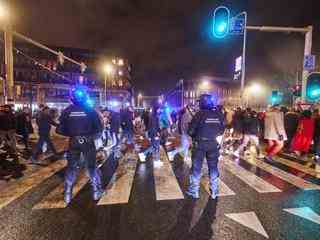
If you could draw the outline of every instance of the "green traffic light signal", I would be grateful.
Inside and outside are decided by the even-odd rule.
[[[320,73],[311,73],[308,77],[307,81],[306,92],[306,96],[308,101],[312,101],[312,102],[320,100]]]
[[[217,38],[223,38],[228,35],[229,31],[230,17],[230,12],[228,8],[223,6],[219,6],[221,7],[216,8],[214,12],[213,27],[213,35]]]

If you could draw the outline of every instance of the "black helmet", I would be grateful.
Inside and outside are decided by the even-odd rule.
[[[88,94],[85,88],[83,87],[76,87],[71,89],[70,97],[73,104],[78,105],[85,105],[87,102],[89,98]]]
[[[199,102],[199,106],[201,110],[205,110],[206,109],[210,110],[214,108],[215,107],[215,103],[214,98],[212,95],[206,94],[202,94],[200,97]]]

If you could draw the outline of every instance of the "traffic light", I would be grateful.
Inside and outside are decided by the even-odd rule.
[[[295,85],[292,89],[292,92],[295,97],[301,97],[301,94],[302,88],[301,84],[299,84]]]
[[[312,73],[308,76],[306,90],[306,94],[307,100],[312,101],[316,101],[320,100],[320,73]]]
[[[282,93],[281,93],[277,90],[273,90],[271,95],[271,99],[270,100],[272,105],[279,104],[281,103],[282,99]]]
[[[216,8],[214,12],[213,27],[213,33],[216,38],[223,38],[228,35],[229,31],[230,19],[230,13],[229,9],[223,6],[219,6],[221,7]]]

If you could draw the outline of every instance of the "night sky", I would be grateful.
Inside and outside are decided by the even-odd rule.
[[[270,0],[266,1],[258,0],[231,0],[227,1],[189,0],[45,0],[9,0],[9,4],[13,13],[14,26],[20,32],[44,43],[50,45],[94,49],[109,55],[117,55],[126,57],[133,65],[133,82],[135,87],[149,94],[157,94],[170,88],[181,78],[188,80],[195,80],[207,75],[233,78],[234,58],[240,56],[242,48],[242,37],[231,36],[219,42],[211,36],[210,26],[214,8],[222,4],[230,8],[233,15],[246,10],[249,16],[248,25],[270,25],[303,27],[309,25],[314,25],[314,54],[318,54],[320,46],[320,17],[319,13],[320,5],[319,0]],[[248,81],[256,80],[278,84],[284,74],[293,74],[302,67],[303,35],[296,34],[249,32],[248,41],[247,77]]]

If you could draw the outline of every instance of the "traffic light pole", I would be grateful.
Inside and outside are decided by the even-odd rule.
[[[5,26],[4,32],[5,52],[5,65],[6,77],[5,86],[4,99],[5,103],[12,103],[14,100],[14,84],[13,63],[13,33],[10,25],[9,24]]]
[[[246,26],[246,30],[254,31],[271,32],[280,32],[289,33],[294,32],[301,33],[305,34],[305,40],[304,57],[310,55],[311,55],[312,49],[312,39],[313,27],[309,26],[305,28],[285,27],[264,26]],[[306,102],[306,90],[307,80],[309,73],[309,71],[304,69],[304,65],[303,67],[302,82],[302,92],[301,96],[303,102]]]
[[[243,33],[243,45],[242,60],[242,64],[241,68],[242,68],[241,80],[241,84],[240,95],[241,105],[243,105],[244,99],[243,101],[244,95],[245,82],[246,74],[246,53],[247,35],[247,12],[243,12],[241,13],[234,18],[236,18],[240,16],[240,15],[244,15],[244,23],[245,25]]]

